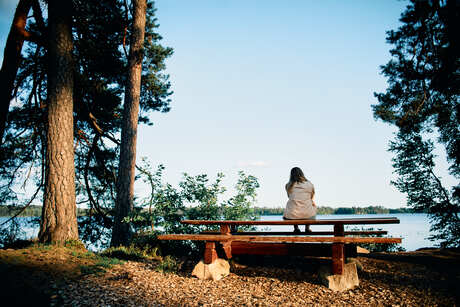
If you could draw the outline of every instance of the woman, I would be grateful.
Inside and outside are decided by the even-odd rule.
[[[316,204],[313,200],[315,192],[313,184],[306,179],[301,169],[297,167],[291,169],[289,182],[285,186],[289,200],[288,201],[284,212],[283,219],[315,219],[317,210]],[[294,225],[294,232],[300,232],[298,225]],[[305,225],[305,233],[310,231],[309,225]]]

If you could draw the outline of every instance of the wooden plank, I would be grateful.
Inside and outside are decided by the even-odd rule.
[[[332,274],[337,275],[341,275],[343,272],[344,262],[345,258],[344,253],[344,244],[342,243],[333,243],[332,246]]]
[[[315,235],[334,235],[334,231],[312,231],[307,233],[303,232],[299,233],[294,233],[293,231],[287,232],[265,232],[249,231],[247,232],[232,232],[231,235],[256,235],[265,236],[269,235],[278,236],[295,236],[310,235],[308,236]],[[384,235],[388,234],[388,231],[379,230],[377,231],[345,231],[343,235]],[[220,232],[210,231],[203,231],[199,234],[220,234]]]
[[[230,241],[263,242],[325,242],[348,243],[401,243],[403,239],[399,238],[371,237],[318,237],[302,236],[298,237],[292,236],[259,236],[237,235],[218,235],[196,234],[171,234],[167,235],[160,235],[156,238],[160,240],[186,240],[219,241]]]
[[[337,219],[326,219],[304,220],[287,220],[265,221],[248,221],[226,220],[184,220],[180,222],[186,224],[201,225],[221,225],[225,224],[230,225],[326,225],[345,224],[349,225],[354,224],[358,225],[365,224],[398,224],[401,222],[395,217],[383,217],[379,218],[359,218]]]
[[[206,244],[204,254],[204,263],[206,264],[210,264],[213,262],[217,259],[217,253],[215,249],[215,242],[206,242]]]
[[[330,257],[332,257],[332,244],[304,243],[275,243],[253,242],[243,242],[233,241],[231,244],[232,255],[259,255],[300,256]],[[345,257],[356,257],[356,245],[352,244],[345,244]]]

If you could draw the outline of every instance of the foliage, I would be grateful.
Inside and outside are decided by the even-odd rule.
[[[224,219],[247,219],[254,220],[258,217],[253,208],[257,195],[256,190],[259,186],[257,178],[240,171],[237,183],[235,187],[237,194],[224,201],[218,200],[226,190],[222,185],[223,174],[218,172],[216,180],[211,182],[206,174],[191,176],[185,172],[176,189],[169,183],[162,183],[163,165],[159,165],[155,171],[151,171],[149,163],[144,159],[143,166],[139,168],[143,180],[150,185],[150,195],[139,205],[131,216],[124,221],[133,225],[138,232],[155,231],[170,233],[194,233],[204,230],[204,226],[188,225],[179,223],[184,219],[203,219],[207,220]],[[188,242],[172,242],[168,249],[183,250],[183,253],[192,252],[192,247],[197,244]]]
[[[227,202],[222,204],[223,207],[222,212],[223,218],[227,220],[235,220],[244,219],[255,220],[258,216],[255,212],[253,205],[256,200],[257,192],[256,194],[256,189],[259,188],[259,184],[257,178],[250,175],[246,176],[244,172],[240,171],[238,181],[235,187],[237,192],[237,194],[229,199]]]
[[[18,241],[24,241],[19,238],[23,237],[24,233],[16,219],[12,219],[6,226],[2,226],[2,228],[0,228],[0,248],[6,248],[14,246],[18,244]]]
[[[78,218],[79,234],[80,237],[83,242],[88,245],[91,244],[95,249],[100,250],[108,246],[110,241],[111,233],[111,229],[109,224],[108,226],[103,215],[97,214],[92,215],[84,216]]]
[[[136,260],[153,259],[157,259],[161,256],[158,255],[158,247],[152,249],[148,246],[139,247],[133,244],[127,247],[123,246],[115,247],[111,247],[105,250],[101,254],[101,256],[120,259],[125,260]]]
[[[396,252],[405,251],[405,250],[401,245],[400,243],[360,243],[359,246],[370,251],[371,252]],[[375,229],[371,227],[367,228],[365,227],[357,228],[359,227],[354,227],[349,230],[352,231],[374,231]],[[381,234],[371,234],[365,235],[361,234],[358,236],[371,237],[385,237]],[[376,230],[383,230],[380,228]]]
[[[393,58],[380,69],[387,79],[388,87],[384,93],[374,93],[379,103],[373,107],[375,117],[398,127],[399,130],[394,141],[390,145],[390,149],[395,155],[393,164],[399,177],[394,183],[399,190],[408,195],[408,204],[414,208],[426,209],[431,216],[433,234],[430,239],[441,239],[441,246],[460,246],[460,222],[458,215],[460,208],[460,183],[450,189],[444,186],[440,178],[434,172],[435,167],[433,151],[435,146],[443,146],[449,166],[449,172],[457,181],[460,177],[460,106],[459,102],[460,80],[459,76],[460,66],[460,50],[457,32],[460,27],[460,5],[457,0],[412,1],[403,13],[400,20],[404,24],[396,31],[388,31],[387,41],[395,46],[390,52]]]
[[[435,175],[434,170],[435,165],[433,159],[433,143],[422,139],[420,135],[416,133],[398,133],[397,140],[390,143],[390,151],[395,152],[396,156],[393,160],[393,166],[399,175],[398,179],[392,183],[400,190],[407,195],[407,204],[417,210],[424,210],[428,212],[432,224],[430,229],[433,233],[429,238],[433,240],[441,240],[443,246],[460,246],[460,238],[459,201],[458,196],[453,195],[443,187],[439,178]]]
[[[112,0],[90,1],[74,0],[73,31],[75,67],[74,106],[76,187],[77,204],[89,207],[88,217],[81,226],[82,240],[89,241],[97,240],[97,233],[101,227],[109,231],[112,226],[112,217],[110,213],[113,209],[115,173],[118,163],[117,159],[121,119],[122,101],[126,78],[127,59],[124,51],[131,35],[130,25],[132,21],[130,1]],[[44,179],[43,169],[44,161],[47,89],[47,47],[28,42],[23,51],[23,58],[15,85],[15,100],[9,113],[4,142],[0,151],[0,203],[7,205],[23,206],[30,202],[28,198],[37,199],[42,195]],[[148,1],[147,22],[144,48],[146,56],[142,68],[142,86],[140,123],[151,124],[147,115],[152,111],[168,112],[171,92],[168,75],[164,74],[165,59],[172,55],[172,49],[160,44],[161,36],[157,33],[158,23],[155,17],[153,2]],[[47,29],[47,19],[41,24],[39,16],[35,15],[28,19],[27,30],[32,30],[40,36],[46,37]],[[35,186],[35,191],[32,196],[19,193],[18,189],[21,185],[31,187]]]
[[[157,266],[156,269],[157,271],[166,273],[169,272],[177,272],[180,268],[180,261],[177,260],[177,259],[172,256],[168,255],[169,256],[164,257]]]
[[[136,214],[129,219],[129,221],[137,222],[138,229],[144,229],[152,226],[161,227],[162,231],[169,233],[190,233],[199,230],[198,226],[184,225],[179,222],[184,219],[249,219],[253,220],[257,218],[253,208],[257,196],[256,190],[259,186],[257,178],[240,171],[236,187],[236,195],[223,202],[219,202],[219,198],[227,189],[221,185],[224,174],[218,173],[215,181],[211,182],[206,174],[192,176],[184,173],[178,189],[167,183],[162,185],[161,177],[165,166],[160,165],[153,174],[149,169],[150,165],[144,161],[145,167],[142,168],[141,175],[145,182],[150,184],[151,194],[139,208],[148,210],[137,210]]]

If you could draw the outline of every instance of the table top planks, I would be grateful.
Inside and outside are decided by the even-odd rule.
[[[394,217],[381,217],[379,218],[357,218],[335,219],[321,219],[289,220],[262,221],[260,220],[255,221],[227,220],[186,220],[180,221],[185,224],[198,225],[351,225],[374,224],[399,224],[400,222],[398,218]]]

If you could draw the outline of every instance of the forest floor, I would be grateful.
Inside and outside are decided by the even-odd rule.
[[[184,260],[177,272],[167,273],[158,269],[165,266],[160,260],[125,261],[100,256],[80,248],[36,245],[23,249],[0,249],[0,291],[2,300],[3,306],[242,306],[419,306],[457,306],[460,293],[460,251],[432,249],[413,252],[359,254],[358,260],[363,266],[358,272],[360,284],[357,288],[343,292],[335,292],[321,285],[317,272],[320,265],[328,265],[328,259],[292,257],[240,258],[231,262],[231,274],[219,281],[205,281],[189,276],[194,263]]]

